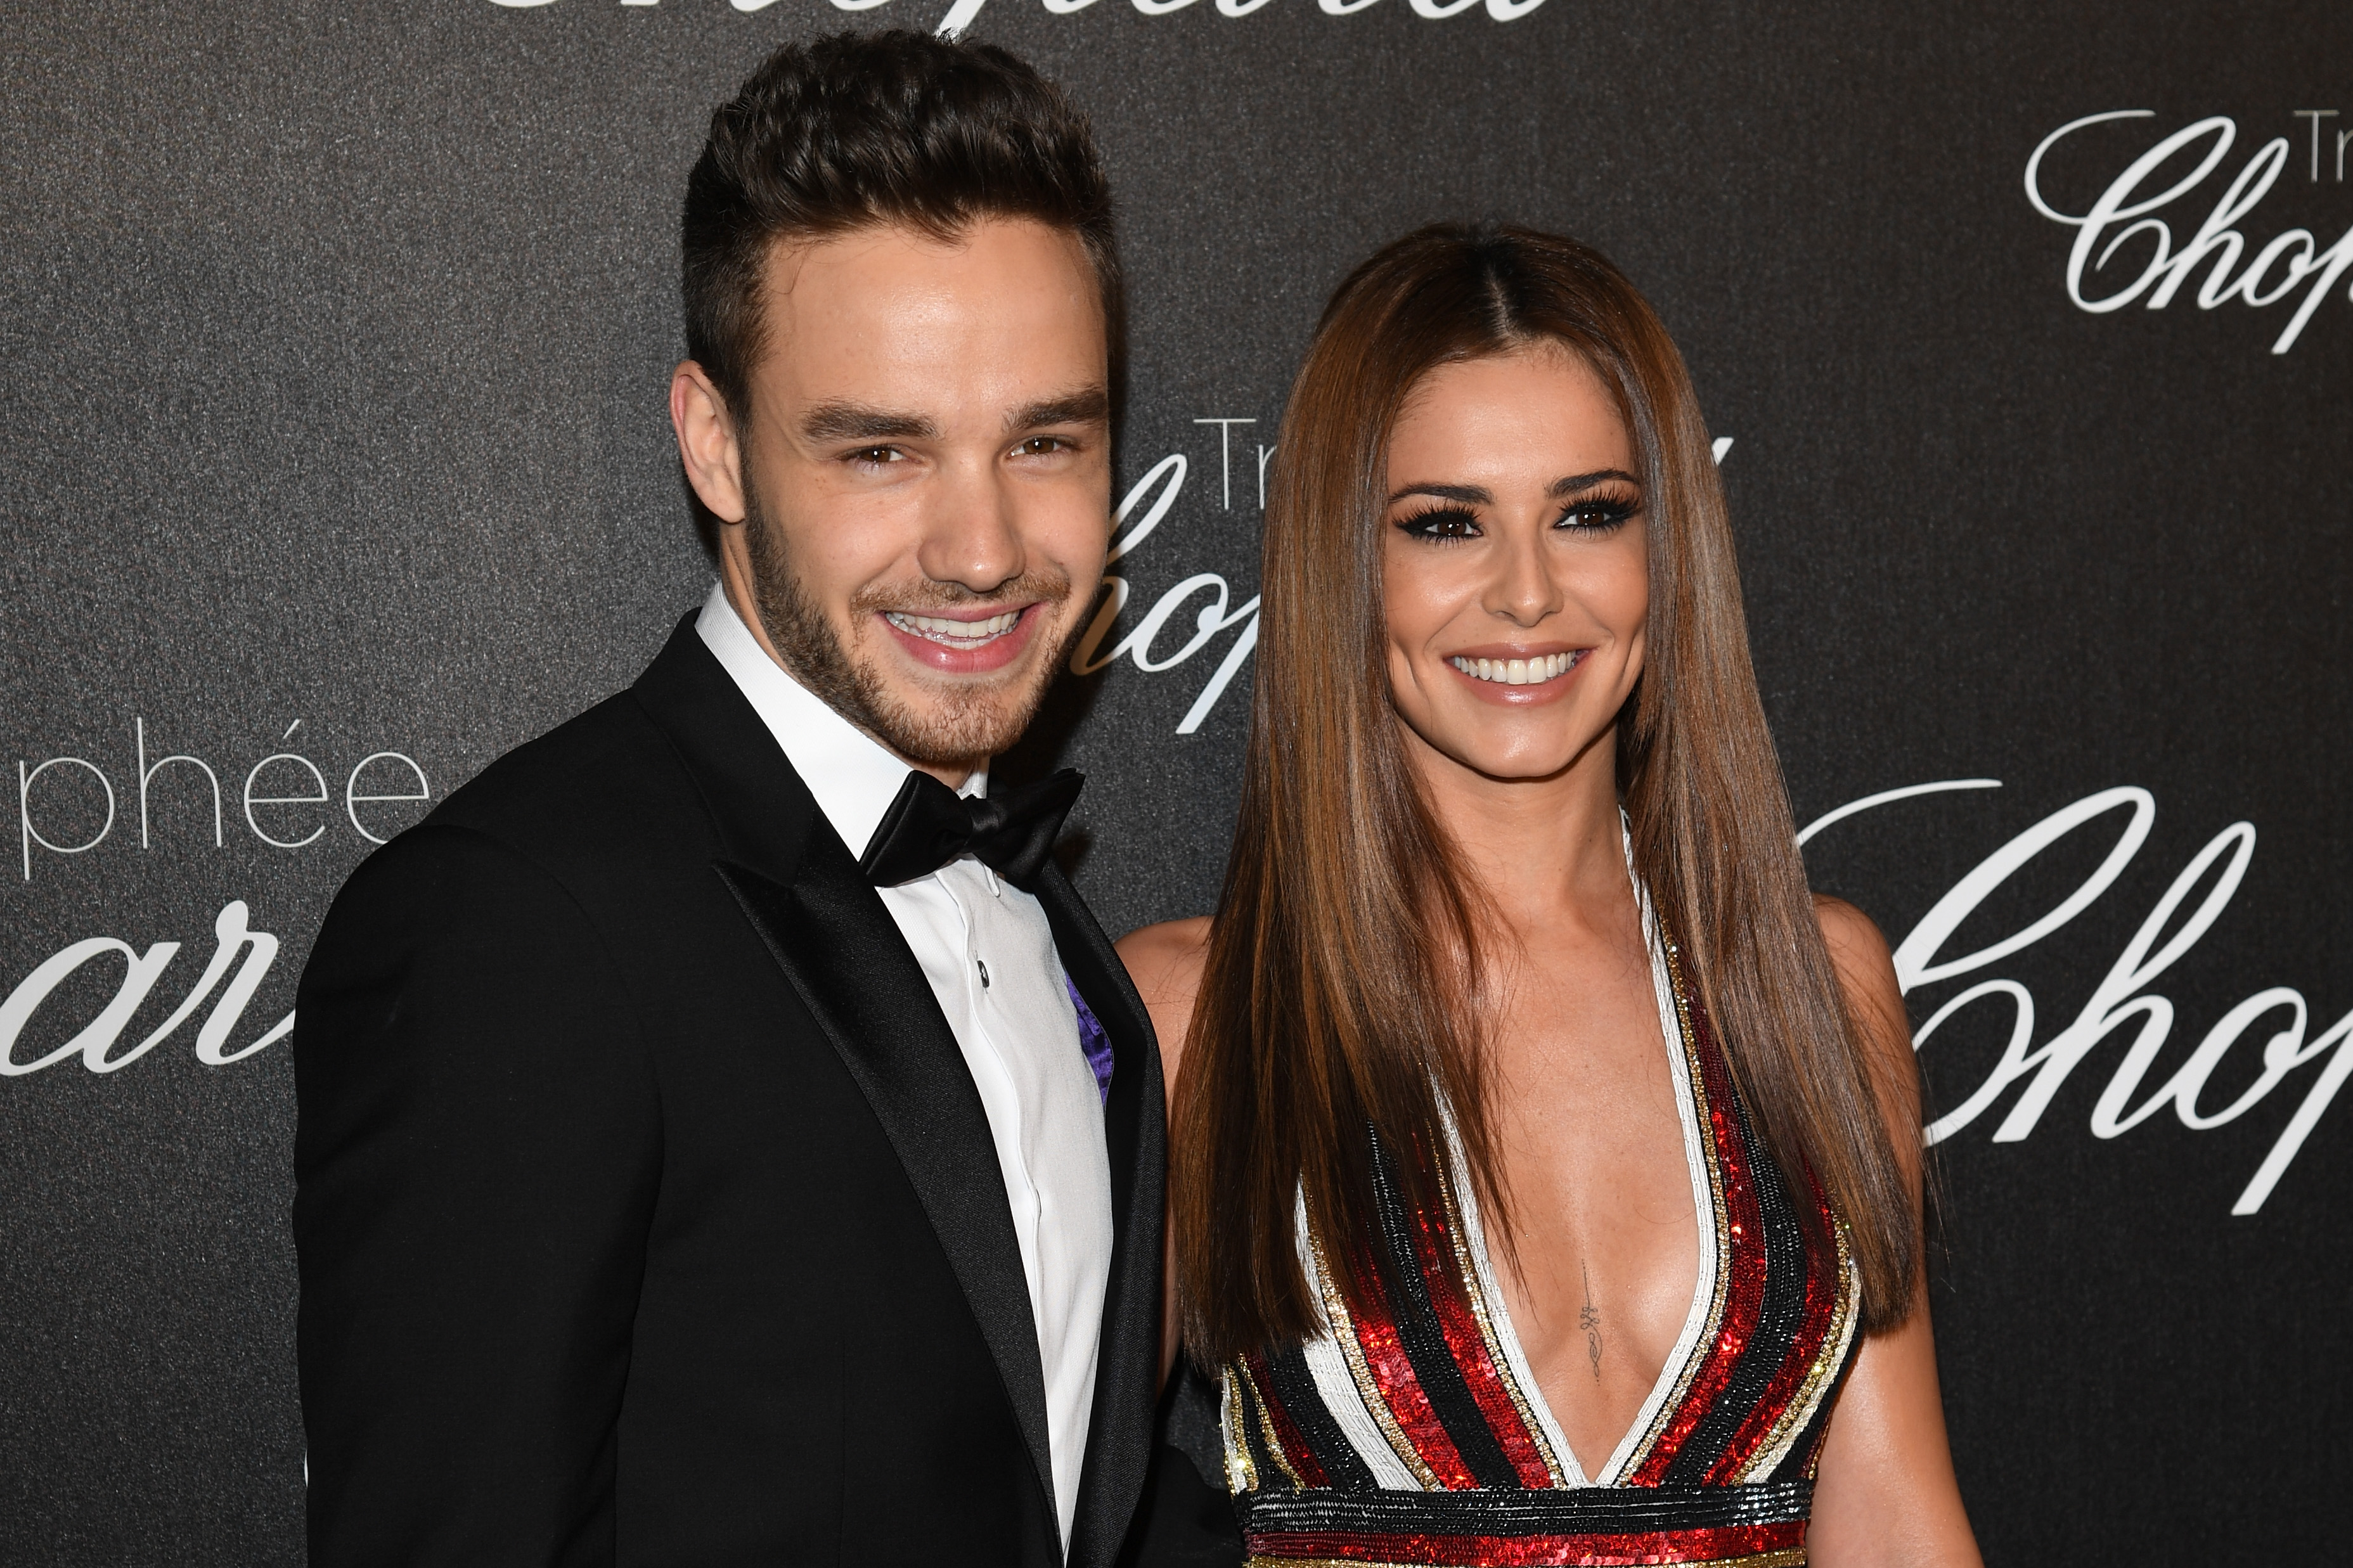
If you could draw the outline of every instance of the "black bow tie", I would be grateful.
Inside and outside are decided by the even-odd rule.
[[[926,772],[912,771],[881,822],[860,861],[860,870],[877,886],[892,886],[927,875],[965,854],[974,855],[1018,888],[1029,891],[1083,785],[1083,773],[1066,767],[1046,779],[997,798],[963,798]]]

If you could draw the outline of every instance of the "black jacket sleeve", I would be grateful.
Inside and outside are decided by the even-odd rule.
[[[294,1223],[301,1273],[299,1360],[308,1450],[310,1562],[317,1568],[401,1563],[602,1564],[613,1562],[615,1433],[661,1156],[659,1089],[613,953],[559,881],[498,840],[463,827],[428,825],[403,837],[364,866],[335,901],[301,982],[293,1047],[299,1103]]]

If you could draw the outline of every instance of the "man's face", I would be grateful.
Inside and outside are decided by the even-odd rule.
[[[1110,527],[1107,346],[1099,285],[1077,237],[1034,223],[989,219],[949,244],[893,226],[869,228],[772,254],[764,301],[767,347],[752,377],[750,418],[724,433],[733,460],[699,464],[692,415],[672,393],[691,479],[723,522],[723,570],[740,609],[748,596],[774,654],[802,683],[910,762],[954,775],[1007,748],[1029,723],[1100,583]]]

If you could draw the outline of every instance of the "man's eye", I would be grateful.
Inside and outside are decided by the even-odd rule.
[[[857,463],[879,466],[902,460],[903,456],[896,447],[878,446],[857,449],[849,455],[849,460]]]
[[[1018,455],[1043,456],[1068,449],[1070,444],[1062,437],[1049,436],[1037,436],[1026,439],[1018,445],[1015,450]]]

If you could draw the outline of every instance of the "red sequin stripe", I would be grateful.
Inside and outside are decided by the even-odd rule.
[[[1640,1532],[1485,1536],[1457,1534],[1404,1534],[1315,1531],[1252,1533],[1248,1542],[1252,1557],[1435,1565],[1611,1565],[1704,1563],[1723,1562],[1802,1546],[1807,1525],[1801,1521],[1752,1525]]]
[[[1820,1217],[1820,1242],[1805,1247],[1805,1308],[1788,1352],[1757,1403],[1735,1433],[1724,1453],[1707,1473],[1706,1482],[1721,1485],[1738,1476],[1770,1436],[1791,1400],[1804,1385],[1830,1336],[1834,1322],[1841,1284],[1838,1251],[1830,1228],[1835,1223],[1818,1184],[1807,1171],[1808,1186]]]
[[[1726,1068],[1694,998],[1690,1004],[1690,1023],[1705,1097],[1715,1156],[1721,1183],[1727,1231],[1725,1298],[1716,1334],[1675,1411],[1629,1481],[1636,1485],[1660,1485],[1683,1447],[1724,1390],[1756,1329],[1763,1303],[1767,1260],[1760,1207],[1735,1108],[1735,1091]]]
[[[1476,1489],[1478,1485],[1420,1385],[1398,1333],[1386,1291],[1371,1257],[1361,1255],[1357,1272],[1367,1298],[1352,1315],[1355,1335],[1370,1373],[1397,1426],[1441,1487],[1453,1490]]]
[[[1252,1353],[1244,1357],[1258,1394],[1274,1429],[1269,1436],[1279,1445],[1292,1470],[1304,1488],[1323,1488],[1329,1484],[1325,1471],[1280,1397],[1268,1363],[1262,1354]]]
[[[1504,1382],[1504,1373],[1495,1365],[1469,1297],[1446,1215],[1435,1205],[1416,1212],[1418,1260],[1445,1342],[1481,1415],[1524,1486],[1533,1489],[1549,1489],[1554,1483],[1550,1469]]]

